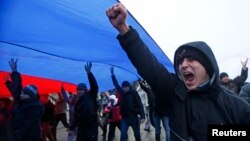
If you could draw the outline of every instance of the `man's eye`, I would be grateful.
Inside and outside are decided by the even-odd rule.
[[[179,59],[178,62],[178,64],[182,64],[184,60],[185,59]]]

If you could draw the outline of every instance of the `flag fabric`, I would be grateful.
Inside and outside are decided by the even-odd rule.
[[[116,38],[118,31],[112,27],[106,15],[106,10],[118,1],[111,0],[38,0],[2,0],[0,3],[0,78],[0,97],[10,95],[4,85],[4,76],[11,72],[8,62],[11,58],[18,58],[18,71],[23,75],[24,85],[31,84],[35,84],[41,92],[45,94],[60,91],[60,84],[64,82],[68,84],[66,89],[73,91],[74,87],[79,83],[86,83],[89,89],[89,84],[86,72],[84,66],[87,62],[92,62],[92,71],[95,76],[99,86],[99,92],[105,91],[113,88],[109,66],[114,66],[117,77],[120,84],[124,79],[131,82],[140,78],[136,70],[129,60],[125,53],[120,46]],[[137,29],[140,35],[149,48],[161,63],[172,72],[174,72],[172,63],[157,44],[140,24],[136,20],[130,13],[128,19],[128,24]]]

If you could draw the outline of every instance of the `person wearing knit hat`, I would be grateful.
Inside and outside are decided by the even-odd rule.
[[[204,54],[205,53],[203,53],[197,49],[193,48],[183,47],[184,48],[180,49],[179,50],[177,53],[177,65],[182,62],[184,58],[191,58],[197,61],[203,66],[204,66],[204,67],[210,76],[211,77],[213,72],[212,67],[209,60],[208,59]]]
[[[36,86],[34,85],[28,85],[22,89],[22,92],[20,96],[21,99],[36,98],[38,97],[38,91]]]
[[[229,77],[229,76],[226,72],[222,72],[221,74],[220,72],[220,80],[221,80],[225,77]]]
[[[87,87],[85,83],[80,83],[77,85],[77,89],[80,90],[87,90]]]
[[[232,92],[236,94],[239,94],[242,86],[244,85],[244,83],[248,77],[248,69],[246,65],[247,65],[248,59],[248,57],[245,61],[241,61],[242,67],[241,72],[242,73],[234,78],[235,79],[230,79],[228,74],[225,72],[220,73],[220,81],[222,85],[223,86]]]
[[[81,96],[82,95],[86,93],[87,91],[87,87],[85,83],[79,83],[77,86],[77,95]]]
[[[74,105],[73,118],[72,122],[69,128],[69,129],[71,133],[75,131],[77,128],[77,133],[76,140],[83,141],[81,140],[96,141],[98,140],[98,125],[97,120],[98,122],[97,109],[98,109],[96,101],[98,92],[98,85],[96,80],[92,72],[91,73],[92,64],[91,62],[87,62],[85,66],[85,70],[87,74],[90,86],[90,90],[88,92],[86,84],[82,83],[78,84],[77,89],[77,94],[79,97]]]
[[[12,96],[13,96],[14,102],[13,108],[10,121],[11,122],[10,126],[11,132],[12,130],[9,141],[10,140],[17,141],[37,141],[41,139],[40,137],[41,133],[41,119],[44,112],[44,107],[40,101],[39,102],[38,96],[39,96],[37,87],[34,85],[28,85],[24,87],[22,87],[22,79],[21,75],[17,70],[17,59],[12,58],[9,62],[9,65],[12,71],[11,76],[11,80],[6,80],[5,85],[6,83],[7,89],[8,87]]]
[[[207,141],[213,130],[208,125],[220,125],[220,128],[227,127],[223,125],[229,125],[234,129],[235,125],[250,125],[250,105],[239,97],[235,96],[221,85],[219,79],[219,68],[216,59],[212,50],[206,42],[202,41],[195,41],[184,44],[178,47],[174,55],[173,65],[175,73],[170,70],[164,64],[160,63],[157,57],[153,54],[139,34],[132,26],[127,24],[128,11],[122,3],[116,3],[105,12],[112,26],[119,32],[117,39],[129,59],[136,69],[139,75],[148,82],[151,87],[155,97],[164,101],[161,108],[166,111],[169,118],[170,134],[171,141],[190,140],[203,141]],[[216,137],[212,136],[211,140],[215,140]],[[242,140],[248,140],[247,136]],[[167,16],[160,14],[163,18]]]
[[[122,87],[130,87],[130,83],[127,81],[123,81],[122,83]]]
[[[201,44],[203,48],[208,46],[206,43],[202,42],[192,42],[183,45],[178,48],[175,53],[174,60],[174,68],[179,79],[181,79],[189,90],[199,90],[209,86],[214,79],[216,74],[215,72],[217,71],[213,64],[212,63],[210,58],[214,56],[211,51],[211,50],[204,51],[199,48],[193,46],[201,46]],[[207,54],[209,53],[212,55],[211,57]],[[217,76],[218,78],[218,73]]]
[[[140,131],[140,127],[139,125],[145,121],[145,115],[142,103],[140,97],[137,92],[130,87],[130,83],[127,81],[123,81],[121,85],[121,87],[119,84],[114,73],[114,68],[112,65],[110,68],[111,78],[114,85],[116,89],[121,95],[122,99],[120,103],[120,111],[122,119],[121,120],[121,129],[120,127],[121,133],[120,140],[122,141],[126,141],[128,138],[127,134],[128,130],[128,127],[131,127],[133,129],[134,135],[136,141],[140,141],[141,139]],[[139,114],[139,118],[138,116]]]

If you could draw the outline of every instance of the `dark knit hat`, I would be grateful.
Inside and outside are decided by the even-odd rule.
[[[77,89],[87,90],[87,87],[85,83],[80,83],[77,85]]]
[[[228,74],[226,72],[222,72],[220,75],[220,79],[223,79],[224,77],[228,77]]]
[[[38,90],[36,86],[32,85],[28,85],[22,89],[23,93],[29,95],[31,97],[37,96],[38,94]]]
[[[127,81],[123,81],[122,83],[122,87],[130,87],[130,83]]]
[[[178,65],[176,66],[178,66],[180,61],[185,58],[192,58],[198,61],[206,70],[210,77],[211,77],[213,72],[211,71],[213,71],[211,63],[205,55],[205,54],[200,51],[199,50],[195,48],[190,48],[186,47],[182,49],[178,52],[177,57],[177,61]]]

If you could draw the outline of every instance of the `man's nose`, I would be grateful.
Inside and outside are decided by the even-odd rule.
[[[186,58],[184,58],[181,64],[181,67],[187,67],[188,66],[188,62]]]

